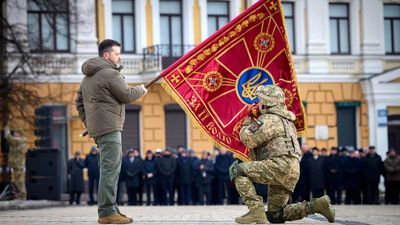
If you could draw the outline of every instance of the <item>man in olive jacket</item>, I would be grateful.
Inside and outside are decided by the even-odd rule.
[[[76,105],[80,117],[87,129],[90,136],[94,138],[99,150],[99,158],[100,176],[98,196],[98,213],[99,217],[98,222],[103,224],[108,223],[116,223],[120,224],[131,223],[133,220],[120,212],[116,203],[116,194],[118,178],[121,168],[122,153],[121,134],[125,118],[125,105],[135,101],[147,93],[147,89],[143,85],[131,88],[120,74],[121,66],[118,66],[120,62],[121,58],[120,48],[121,44],[114,40],[106,39],[99,44],[99,57],[87,60],[82,66],[82,71],[84,75],[80,88],[77,94]]]

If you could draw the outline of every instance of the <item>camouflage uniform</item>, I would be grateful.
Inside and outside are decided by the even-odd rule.
[[[11,181],[15,184],[19,191],[18,199],[26,200],[25,176],[25,163],[27,148],[25,142],[25,138],[21,137],[12,136],[11,134],[7,134],[7,141],[10,147],[9,156],[9,165],[12,169],[12,176]],[[22,132],[20,129],[18,132],[22,136]]]
[[[240,131],[240,137],[242,142],[251,149],[251,161],[238,164],[241,174],[234,179],[236,187],[242,199],[251,212],[255,210],[264,209],[262,197],[257,195],[253,182],[269,185],[268,196],[269,196],[267,217],[270,223],[297,220],[301,219],[309,214],[314,213],[310,204],[305,202],[301,203],[287,205],[290,196],[294,189],[299,177],[299,161],[301,154],[299,144],[297,140],[296,129],[294,124],[295,116],[292,112],[288,111],[284,102],[284,94],[278,86],[270,85],[268,86],[261,86],[256,90],[255,95],[259,98],[262,105],[261,114],[257,120],[249,117],[245,118],[243,125]],[[240,220],[240,216],[235,222],[242,223],[247,223]]]

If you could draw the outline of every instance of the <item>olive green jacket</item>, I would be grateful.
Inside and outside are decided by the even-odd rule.
[[[75,103],[81,119],[87,128],[90,136],[95,137],[101,136],[108,133],[116,131],[122,131],[125,118],[125,104],[134,102],[145,94],[145,90],[139,86],[133,88],[129,87],[124,79],[121,75],[116,65],[109,61],[100,57],[87,60],[82,66],[82,71],[85,76],[78,91]]]

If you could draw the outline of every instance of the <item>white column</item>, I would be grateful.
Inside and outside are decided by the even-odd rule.
[[[306,43],[307,47],[306,52],[310,55],[326,55],[330,53],[330,49],[329,26],[329,4],[328,0],[307,0],[306,9],[307,9],[306,18],[306,32],[307,38]],[[329,68],[328,61],[323,57],[314,56],[309,59],[309,72],[316,74],[324,73],[328,73]]]
[[[135,44],[136,49],[136,53],[141,54],[143,53],[143,48],[148,45],[147,44],[147,40],[146,13],[146,1],[135,1],[135,36],[136,46]]]
[[[295,38],[296,54],[302,55],[306,54],[306,46],[304,43],[306,42],[305,21],[305,9],[306,5],[305,0],[296,0],[298,1],[294,1],[294,7],[295,16],[294,21],[295,25]]]
[[[230,3],[230,20],[231,20],[236,17],[236,16],[240,14],[240,10],[241,2],[237,0],[231,0]]]
[[[26,43],[27,45],[22,47],[28,47],[28,41],[27,43],[28,37],[28,23],[27,0],[17,0],[15,1],[6,1],[6,10],[4,10],[7,14],[7,20],[10,25],[14,31],[14,32],[17,31],[22,33],[18,34],[16,38],[20,45]],[[7,48],[11,48],[11,45],[8,45]],[[10,49],[9,49],[9,51],[15,51]]]
[[[350,34],[351,54],[354,55],[359,55],[360,53],[360,4],[360,0],[353,0],[351,4],[350,5],[349,13],[350,23]]]
[[[376,57],[376,55],[385,55],[384,36],[384,31],[383,8],[383,2],[380,0],[369,0],[367,1],[361,1],[361,9],[362,15],[361,22],[362,26],[361,43],[361,54],[364,55],[363,60],[363,67],[364,73],[369,74],[375,74],[383,72],[384,66],[382,60]],[[369,58],[368,55],[373,55]]]
[[[361,41],[362,39],[361,48],[362,54],[371,55],[384,54],[385,49],[384,46],[384,33],[383,8],[383,4],[382,0],[370,0],[366,1],[361,1],[361,9],[362,15],[361,20],[362,28]]]
[[[329,22],[329,4],[328,0],[317,0],[319,1],[311,0],[307,0],[307,6],[306,4],[307,13],[306,18],[307,16],[307,48],[309,54],[330,54]]]
[[[104,8],[104,14],[105,32],[105,39],[111,39],[113,38],[112,13],[112,0],[103,0]]]
[[[94,1],[80,1],[75,3],[77,12],[76,11],[77,18],[76,22],[77,49],[77,53],[86,53],[90,54],[97,53],[97,45],[96,28],[95,23],[96,25],[95,13],[96,13]]]
[[[159,5],[159,1],[157,0],[152,0],[152,12],[153,30],[153,44],[156,45],[160,44],[160,16]]]
[[[80,74],[81,72],[81,66],[83,62],[89,58],[93,57],[97,55],[97,48],[96,25],[95,27],[96,22],[95,15],[96,11],[95,2],[93,1],[79,1],[75,1],[76,16],[76,20],[71,23],[75,23],[76,37],[77,68],[77,73]]]
[[[373,94],[373,88],[372,83],[370,79],[366,80],[361,81],[361,85],[362,91],[364,96],[367,101],[368,107],[368,121],[369,141],[369,145],[376,145],[376,115],[375,100]]]
[[[378,126],[378,119],[377,121],[378,115],[377,116],[378,110],[387,110],[387,105],[383,103],[379,103],[377,105],[376,103],[375,114],[376,123],[375,121],[376,131],[376,140],[377,140],[376,144],[376,148],[377,152],[379,155],[384,157],[385,156],[388,149],[388,129],[387,125],[385,126]]]
[[[207,0],[199,0],[201,20],[201,39],[202,41],[206,39],[208,36],[208,22],[207,5]]]
[[[183,35],[183,44],[186,45],[194,45],[194,38],[193,19],[193,8],[194,4],[193,0],[186,0],[182,2],[182,9]]]

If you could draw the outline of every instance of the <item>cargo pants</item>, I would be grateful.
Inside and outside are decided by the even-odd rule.
[[[293,204],[287,205],[291,193],[290,189],[296,184],[299,176],[299,162],[298,158],[289,156],[283,156],[261,161],[253,161],[240,163],[240,166],[245,175],[237,177],[234,180],[235,185],[243,201],[248,207],[250,211],[260,207],[264,207],[263,201],[262,197],[257,195],[253,182],[268,185],[268,211],[273,212],[282,211],[284,220],[286,221],[299,220],[312,213],[307,202]]]
[[[116,204],[117,187],[119,176],[121,170],[122,154],[122,146],[121,131],[116,131],[94,138],[98,148],[99,152],[99,164],[100,174],[98,194],[98,213],[99,217],[103,217],[108,216],[112,214],[120,212],[117,203]]]

